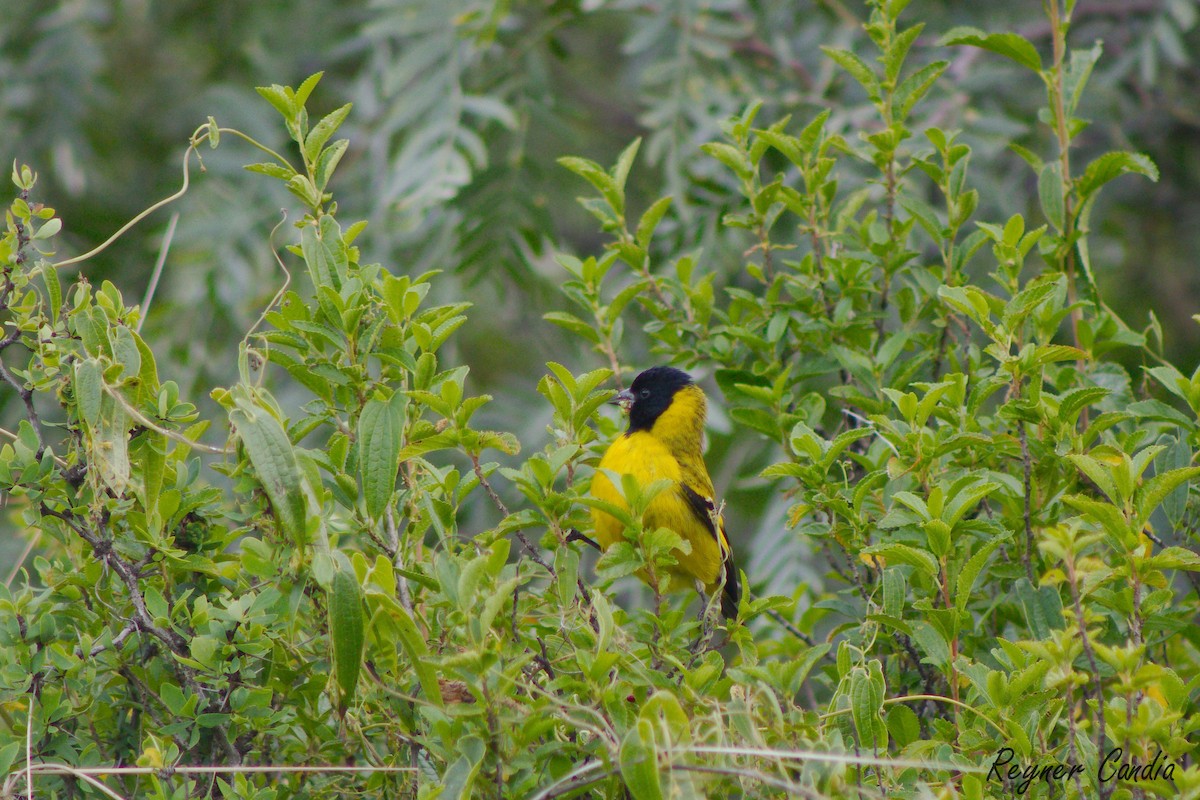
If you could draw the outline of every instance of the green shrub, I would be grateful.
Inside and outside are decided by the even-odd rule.
[[[595,348],[600,369],[549,364],[539,387],[549,435],[526,454],[515,436],[474,422],[493,397],[471,395],[469,373],[445,348],[470,311],[464,303],[434,304],[438,279],[365,262],[326,187],[348,144],[332,138],[350,106],[310,122],[305,105],[319,78],[258,90],[283,117],[295,151],[249,168],[284,183],[306,209],[280,262],[283,286],[237,353],[241,381],[211,394],[226,416],[206,419],[160,371],[139,331],[141,315],[110,283],[64,285],[48,249],[61,223],[35,200],[35,175],[21,167],[0,254],[3,378],[27,412],[0,452],[0,488],[32,534],[38,552],[0,594],[0,767],[8,794],[99,795],[81,769],[137,764],[144,771],[107,779],[121,796],[286,798],[361,792],[382,796],[924,796],[1128,796],[1200,797],[1200,770],[1189,767],[1200,675],[1195,591],[1200,379],[1164,361],[1155,324],[1134,331],[1108,308],[1095,285],[1087,237],[1097,192],[1125,172],[1157,177],[1145,156],[1119,151],[1073,166],[1071,141],[1086,127],[1075,110],[1098,50],[1066,51],[1069,18],[1049,4],[1055,54],[1048,64],[1021,36],[955,28],[940,44],[983,48],[1038,73],[1046,85],[1051,158],[1025,150],[1046,223],[977,220],[969,148],[956,131],[908,126],[948,64],[905,65],[921,26],[900,23],[904,0],[877,1],[867,26],[877,60],[830,47],[826,53],[867,94],[877,116],[852,136],[823,112],[806,121],[761,121],[754,103],[703,150],[722,171],[723,227],[745,231],[746,258],[727,267],[655,239],[672,212],[666,197],[634,217],[624,193],[639,147],[634,142],[611,170],[577,156],[561,161],[596,191],[583,201],[610,240],[600,255],[560,255],[569,306],[545,317]],[[596,457],[619,423],[596,412],[611,393],[602,387],[644,349],[713,380],[739,436],[766,443],[772,492],[788,497],[789,555],[821,563],[822,581],[772,596],[752,572],[739,617],[711,642],[684,599],[627,612],[607,591],[666,548],[614,548],[589,571],[566,535],[588,526],[587,486]],[[1113,748],[1137,764],[1169,764],[1171,781],[1099,782]],[[1083,764],[1083,774],[1042,779],[995,769],[995,765]],[[194,134],[188,156],[238,135],[211,121]],[[41,776],[24,788],[26,746]]]

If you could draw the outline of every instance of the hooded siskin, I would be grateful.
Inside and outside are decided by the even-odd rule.
[[[643,516],[646,529],[669,528],[691,544],[691,553],[676,552],[677,563],[671,567],[670,589],[692,588],[698,579],[710,594],[722,588],[721,606],[724,617],[735,618],[740,594],[739,577],[721,518],[714,526],[715,494],[702,454],[707,397],[686,372],[661,365],[638,374],[630,389],[618,395],[615,402],[629,405],[629,429],[611,445],[602,458],[591,486],[591,494],[598,499],[626,509],[628,505],[603,470],[620,475],[630,475],[642,486],[664,478],[675,483],[654,497]],[[596,507],[592,511],[596,541],[603,550],[624,539],[622,522]]]

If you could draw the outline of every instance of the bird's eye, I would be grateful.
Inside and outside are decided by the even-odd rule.
[[[649,389],[642,389],[639,394],[640,398],[644,399],[648,399],[650,397],[651,393]]]

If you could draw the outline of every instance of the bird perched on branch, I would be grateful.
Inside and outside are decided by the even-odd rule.
[[[739,577],[724,527],[714,500],[715,492],[703,459],[703,431],[706,415],[706,396],[686,372],[667,366],[657,366],[640,373],[629,388],[610,401],[629,409],[628,431],[612,443],[604,455],[591,485],[592,497],[626,510],[628,503],[606,473],[631,476],[643,487],[664,478],[672,483],[652,498],[643,516],[644,529],[670,528],[692,547],[690,552],[675,551],[676,564],[669,567],[670,579],[664,590],[696,587],[698,582],[708,594],[721,591],[721,611],[726,618],[736,617],[740,592]],[[605,550],[624,539],[624,524],[601,508],[592,508],[595,541],[590,543]]]

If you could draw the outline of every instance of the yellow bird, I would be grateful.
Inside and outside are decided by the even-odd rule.
[[[721,608],[726,619],[736,617],[740,594],[739,577],[722,519],[717,517],[713,486],[703,459],[703,430],[706,417],[706,396],[686,372],[667,366],[657,366],[638,374],[630,389],[620,393],[611,401],[629,409],[628,431],[612,443],[604,455],[591,484],[591,496],[621,508],[629,507],[604,471],[631,476],[643,487],[663,478],[674,483],[653,498],[642,517],[645,529],[669,528],[691,545],[690,553],[675,551],[677,563],[669,568],[671,579],[666,589],[694,588],[698,580],[710,594],[722,589]],[[603,550],[624,539],[624,526],[616,517],[596,507],[592,511],[596,543]]]

